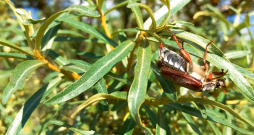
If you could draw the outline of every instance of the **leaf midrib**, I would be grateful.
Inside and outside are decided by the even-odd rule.
[[[19,82],[21,78],[24,78],[22,77],[25,73],[26,74],[27,71],[37,66],[42,64],[43,63],[40,63],[36,64],[28,68],[22,73],[20,77],[16,82]],[[13,89],[16,88],[19,83],[15,83],[15,87],[14,85]]]
[[[144,55],[144,50],[142,50],[142,55],[141,64],[141,68],[138,80],[138,90],[137,88],[138,92],[136,93],[139,93],[140,89],[140,84],[139,86],[140,82],[142,73],[142,69],[144,61],[144,57],[145,53]],[[139,94],[136,94],[135,100],[134,101],[134,105],[136,105],[137,99],[137,98]]]
[[[103,66],[98,70],[97,71],[96,73],[95,73],[90,77],[89,78],[92,78],[97,75],[97,73],[101,71],[101,69],[102,69],[114,60],[120,55],[123,53],[121,52],[123,52],[127,49],[125,48],[128,48],[130,44],[132,44],[132,42],[126,45],[127,46],[123,49],[121,49],[123,50],[114,57],[114,58],[110,60]],[[86,81],[83,83],[83,84],[76,88],[76,89],[80,89],[79,88],[84,86],[85,85],[88,80],[89,80],[91,79],[89,79]]]

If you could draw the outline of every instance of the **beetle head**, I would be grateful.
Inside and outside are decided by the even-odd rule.
[[[225,80],[226,78],[222,79],[217,79],[216,84],[216,89],[219,88],[226,87],[225,84]],[[225,90],[222,91],[225,93]]]

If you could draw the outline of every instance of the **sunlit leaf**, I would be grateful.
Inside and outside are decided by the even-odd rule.
[[[91,97],[79,106],[76,110],[72,115],[71,117],[73,117],[81,110],[89,106],[94,105],[95,105],[101,101],[107,99],[111,99],[126,100],[127,96],[127,93],[125,92],[113,92],[115,93],[107,94],[103,93],[99,93]]]
[[[29,25],[36,24],[46,19],[47,18],[43,18],[36,20],[34,20],[30,18],[25,19],[22,23],[25,25]]]
[[[41,88],[26,101],[24,105],[20,110],[16,116],[13,122],[10,127],[9,127],[7,132],[6,135],[12,135],[19,134],[19,133],[25,125],[25,124],[32,113],[39,104],[43,98],[47,96],[49,92],[50,92],[60,83],[61,79],[62,78],[57,78],[53,80],[52,81],[45,85]]]
[[[68,100],[76,96],[85,91],[92,86],[102,77],[111,70],[111,69],[114,65],[120,61],[129,54],[129,52],[133,49],[134,45],[134,43],[133,42],[128,40],[124,42],[118,46],[113,50],[110,52],[105,56],[94,63],[85,74],[81,76],[81,78],[71,85],[66,88],[66,89],[47,101],[45,104],[49,105],[58,104]]]
[[[3,102],[5,104],[7,102],[11,95],[14,91],[23,89],[25,81],[26,78],[30,77],[31,74],[39,67],[47,63],[44,62],[39,60],[28,60],[23,62],[18,65],[17,66],[14,71],[12,77],[11,75],[10,81],[4,90],[3,95],[2,103]]]
[[[54,124],[60,126],[66,127],[73,131],[82,135],[94,135],[95,133],[95,131],[87,131],[80,129],[75,128],[68,124],[63,123],[65,122],[54,120],[49,121],[50,124]]]
[[[104,42],[104,41],[94,38],[93,39],[89,38],[88,40],[88,38],[76,37],[65,37],[57,36],[54,41],[78,41],[90,43],[98,43],[103,44]]]
[[[0,52],[0,57],[9,58],[23,59],[30,59],[30,60],[34,58],[32,57],[31,56],[18,53],[10,53]]]
[[[67,34],[70,35],[80,37],[85,37],[80,33],[75,31],[63,29],[59,30],[58,29],[57,35]],[[68,37],[69,37],[69,36],[68,35]]]
[[[17,46],[6,41],[2,39],[0,39],[0,44],[3,45],[7,46],[14,49],[26,54],[30,56],[32,56],[34,55],[24,50]]]
[[[146,40],[142,39],[141,42],[137,52],[137,63],[135,67],[135,76],[129,92],[128,101],[128,105],[130,113],[130,114],[138,126],[143,130],[145,134],[152,134],[150,130],[148,128],[144,127],[142,123],[140,118],[139,111],[141,105],[144,101],[146,92],[150,69],[151,59],[151,48]]]
[[[247,124],[252,127],[254,127],[254,124],[241,116],[240,114],[235,111],[231,108],[223,104],[212,100],[200,98],[179,98],[177,102],[181,102],[192,101],[199,102],[203,104],[207,104],[215,106],[220,108],[221,109],[222,109],[234,116],[236,118],[237,118],[242,121],[246,124]]]
[[[49,50],[48,54],[49,56],[50,57],[58,64],[61,66],[63,66],[69,64],[70,62],[58,54],[54,51],[53,50]]]
[[[180,30],[172,29],[171,29],[175,34],[177,37],[177,39],[188,43],[193,46],[201,50],[204,50],[204,52],[207,45],[211,40],[205,39],[204,37],[188,32]],[[208,52],[209,51],[216,54],[220,56],[223,56],[223,54],[221,50],[213,43],[211,43],[208,48]],[[172,33],[168,31],[165,32],[167,33],[163,32],[158,35],[166,35],[170,34],[172,37]]]
[[[248,51],[235,51],[231,52],[225,53],[225,57],[228,59],[234,59],[243,57],[248,55],[252,52]]]
[[[159,27],[163,26],[168,23],[171,17],[170,10],[170,1],[169,0],[163,1],[165,0],[162,0],[167,8],[168,8],[167,14],[165,16],[158,26]]]
[[[75,20],[67,19],[63,19],[63,21],[74,27],[83,31],[92,35],[105,43],[110,44],[112,47],[116,47],[117,45],[117,43],[105,35],[98,31],[96,29],[89,25],[82,22],[80,22]]]
[[[152,22],[152,23],[149,29],[152,30],[156,28],[156,22],[152,11],[150,7],[145,4],[141,3],[130,3],[130,5],[129,3],[127,7],[133,9],[131,8],[135,8],[135,6],[138,6],[144,8],[151,18]]]
[[[71,6],[63,11],[61,11],[53,15],[45,21],[43,25],[40,28],[37,35],[36,36],[35,48],[38,52],[40,49],[41,42],[45,32],[50,24],[60,15],[65,12],[72,11],[77,11],[83,15],[91,17],[99,17],[100,15],[98,13],[91,10],[83,6],[79,6],[76,5],[72,6]]]
[[[133,6],[135,7],[131,7],[131,9],[133,13],[135,16],[137,24],[139,28],[143,28],[144,26],[144,24],[141,12],[138,6]],[[136,0],[127,0],[128,4],[132,4],[136,3]]]
[[[45,35],[43,36],[41,44],[42,56],[45,57],[46,57],[53,44],[55,38],[58,30],[60,28],[61,24],[57,25],[47,31]]]
[[[174,14],[181,9],[187,4],[191,1],[189,0],[173,0],[175,1],[170,1],[170,14],[172,15]],[[164,18],[168,12],[168,10],[167,6],[164,6],[162,7],[154,13],[154,16],[157,24],[160,24],[161,22]],[[148,29],[152,23],[152,22],[151,18],[149,18],[145,21],[144,25],[144,29]]]
[[[167,110],[167,107],[171,109],[176,109],[189,114],[200,118],[203,118],[199,110],[193,108],[188,106],[174,103],[170,103],[165,106],[162,106],[164,107],[162,108]],[[207,120],[223,124],[224,125],[228,126],[242,133],[247,134],[252,134],[252,132],[247,131],[236,126],[227,122],[226,120],[215,116],[210,114],[209,113],[206,119]]]
[[[233,65],[238,72],[242,74],[242,75],[251,79],[254,80],[254,73],[251,72],[235,64],[233,64]]]

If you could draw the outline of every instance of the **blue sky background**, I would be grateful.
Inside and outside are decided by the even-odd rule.
[[[22,7],[28,12],[30,9],[32,17],[32,18],[36,20],[39,19],[37,13],[38,15],[39,10],[36,8],[31,7],[27,6]],[[230,15],[232,16],[227,16],[227,18],[226,18],[229,22],[234,23],[236,16],[237,15]],[[106,4],[108,9],[114,6],[114,5],[113,1],[107,1],[107,3]],[[240,16],[239,20],[240,18],[239,23],[243,22],[243,19],[245,19],[246,13],[242,13],[241,18]],[[228,5],[230,4],[230,0],[224,0],[223,2],[222,0],[222,5]],[[254,26],[250,26],[249,28],[251,31],[253,38],[254,36]],[[253,24],[254,22],[254,15],[250,16],[250,24]],[[74,5],[78,5],[80,4],[79,2],[81,1],[73,0],[72,3]],[[245,29],[241,30],[242,35],[243,34],[247,34],[248,32],[246,27]],[[54,4],[53,3],[53,1],[49,0],[48,3],[50,5]],[[82,4],[83,5],[88,5],[88,3],[84,1]],[[115,11],[110,14],[120,14],[116,11]],[[68,6],[69,3],[65,2],[67,3],[61,3],[64,4],[66,6]],[[42,18],[41,16],[40,18]]]

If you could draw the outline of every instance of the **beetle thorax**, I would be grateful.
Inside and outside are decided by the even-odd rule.
[[[207,91],[215,90],[216,89],[216,85],[214,81],[211,81],[207,82],[203,82],[203,85],[201,90],[202,92]]]

